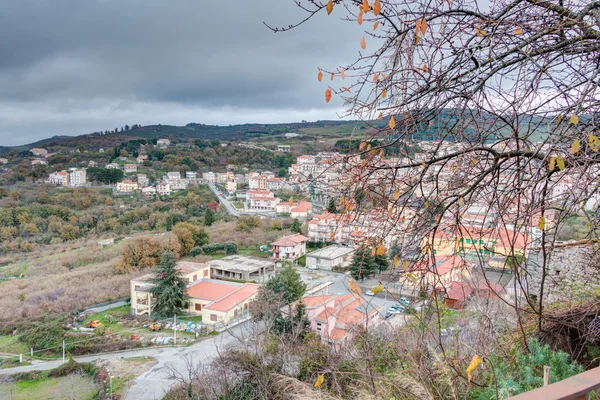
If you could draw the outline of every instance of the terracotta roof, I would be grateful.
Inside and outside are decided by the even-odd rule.
[[[240,289],[241,285],[231,282],[208,280],[204,280],[188,287],[187,294],[192,298],[210,301],[216,301],[222,299],[226,296],[231,294]]]
[[[309,296],[305,297],[298,301],[292,304],[293,305],[298,304],[296,303],[301,302],[308,308],[312,308],[322,304],[330,300],[334,296],[332,295],[323,295],[321,296]]]
[[[271,243],[272,246],[282,246],[284,247],[295,246],[300,243],[308,241],[308,237],[305,236],[300,234],[293,234],[295,235],[290,235],[282,238],[276,241]]]
[[[471,295],[472,291],[471,287],[467,283],[463,282],[459,282],[453,281],[450,285],[449,289],[446,291],[445,298],[451,300],[464,301]]]
[[[504,291],[504,287],[500,284],[491,282],[488,283],[483,281],[479,281],[475,286],[475,289],[480,290],[488,290],[492,291],[496,293],[501,293]]]
[[[320,313],[314,316],[315,319],[326,320],[330,317],[331,317],[336,313],[337,309],[333,307],[325,307],[323,311]]]
[[[329,335],[329,337],[331,340],[338,341],[343,339],[349,332],[348,330],[339,328],[334,328]]]
[[[460,268],[464,268],[468,263],[462,258],[455,256],[450,256],[437,265],[435,269],[439,275],[444,275],[449,272],[455,269]]]
[[[238,290],[215,302],[203,308],[210,310],[226,312],[234,308],[241,303],[246,301],[257,293],[259,289],[259,285],[249,283],[244,286]]]
[[[292,212],[305,212],[312,211],[312,203],[303,201],[303,202],[296,203],[292,206],[291,211]]]

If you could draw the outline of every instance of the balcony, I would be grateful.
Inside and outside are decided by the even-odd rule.
[[[549,400],[588,400],[590,393],[600,388],[600,367],[598,367],[561,381],[524,393],[511,397],[506,400],[536,400],[540,399]]]

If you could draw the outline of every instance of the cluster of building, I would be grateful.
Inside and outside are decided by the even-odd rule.
[[[62,171],[50,173],[48,178],[47,183],[58,186],[78,187],[87,186],[87,173],[85,168],[77,169],[79,168],[71,168],[67,171]]]
[[[212,261],[208,263],[200,263],[185,261],[178,262],[176,267],[187,282],[187,293],[189,297],[186,311],[192,314],[201,315],[203,324],[212,325],[219,323],[226,325],[234,320],[247,314],[251,301],[256,297],[259,287],[275,273],[275,263],[271,260],[252,257],[235,255]],[[132,315],[143,315],[152,316],[154,298],[151,290],[154,285],[152,281],[155,277],[155,273],[150,273],[130,281],[131,307]],[[230,280],[249,281],[244,283]]]

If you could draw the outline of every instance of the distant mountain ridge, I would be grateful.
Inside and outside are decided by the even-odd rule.
[[[113,135],[125,138],[156,139],[162,138],[185,139],[215,139],[233,141],[237,141],[259,136],[281,134],[289,132],[296,132],[301,129],[325,127],[338,127],[351,131],[356,125],[357,121],[317,121],[313,122],[302,122],[271,124],[243,124],[226,126],[210,125],[195,123],[190,123],[184,126],[164,125],[149,125],[121,132],[102,135],[107,137]],[[42,147],[52,144],[68,145],[71,143],[75,145],[87,137],[98,136],[94,133],[75,136],[55,136],[32,143],[18,146],[0,146],[0,156],[5,155],[10,152],[24,152],[36,147]]]

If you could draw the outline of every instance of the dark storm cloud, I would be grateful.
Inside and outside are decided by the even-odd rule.
[[[339,17],[322,15],[291,32],[274,34],[263,25],[263,21],[276,25],[292,24],[304,15],[291,0],[238,0],[220,1],[190,0],[85,0],[20,0],[3,2],[0,18],[0,145],[20,143],[57,134],[77,134],[135,123],[185,123],[189,121],[224,124],[249,121],[290,121],[296,118],[334,118],[340,102],[324,103],[323,96],[326,84],[316,82],[317,67],[333,68],[356,57],[361,31],[357,25],[341,22]]]

